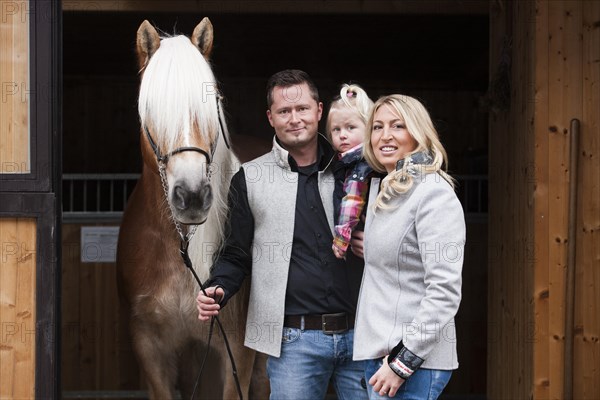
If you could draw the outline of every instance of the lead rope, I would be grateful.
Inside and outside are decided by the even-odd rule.
[[[240,385],[238,372],[227,336],[218,316],[214,316],[211,320],[206,350],[200,368],[190,400],[193,400],[210,350],[210,346],[214,330],[215,321],[223,337],[224,341],[231,364],[234,379],[239,399],[243,400],[243,396]],[[185,235],[180,223],[176,220],[169,204],[169,209],[171,212],[171,218],[181,239],[180,254],[186,267],[190,270],[204,295],[209,297],[194,268],[188,252],[189,243],[196,232],[198,225],[193,225]],[[166,174],[166,162],[157,153],[157,158],[160,180],[168,203],[168,184]],[[227,147],[230,148],[229,144],[226,138],[220,118],[219,119],[220,128],[223,133]],[[207,176],[210,181],[212,171],[207,164]],[[217,100],[217,106],[219,109],[219,103]]]
[[[232,371],[239,399],[243,400],[243,396],[240,385],[238,372],[227,336],[218,316],[214,316],[211,320],[207,342],[207,346],[195,385],[190,399],[193,400],[210,350],[210,346],[214,330],[215,321],[219,329],[223,336],[223,338],[232,367]],[[191,272],[204,295],[209,297],[202,283],[193,267],[188,251],[189,243],[199,226],[194,224],[187,234],[184,234],[180,224],[174,217],[171,211],[171,217],[174,223],[176,229],[181,239],[180,254],[185,265]],[[162,186],[166,197],[168,200],[168,185],[166,177],[166,166],[163,161],[159,161],[159,173]]]
[[[238,372],[227,336],[218,316],[214,316],[211,320],[207,345],[207,349],[205,353],[197,379],[192,393],[191,398],[193,400],[207,358],[210,348],[210,344],[213,333],[214,323],[216,322],[219,329],[223,336],[224,341],[230,361],[231,361],[232,371],[239,399],[244,400],[239,381]],[[209,297],[205,289],[193,267],[191,260],[189,257],[188,250],[189,241],[182,240],[181,243],[180,253],[182,257],[183,261],[187,268],[191,271],[201,290],[205,296]]]

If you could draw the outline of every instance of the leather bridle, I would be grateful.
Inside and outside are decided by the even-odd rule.
[[[221,96],[216,94],[216,100],[219,129],[217,133],[217,138],[211,146],[210,153],[198,147],[188,146],[184,147],[180,147],[168,153],[163,155],[155,141],[153,139],[147,126],[144,124],[144,130],[148,141],[156,157],[158,165],[161,182],[168,202],[168,185],[166,177],[166,165],[170,157],[188,151],[198,152],[206,157],[207,171],[207,177],[210,182],[212,170],[209,165],[214,161],[214,156],[220,135],[222,136],[228,149],[231,149],[223,124],[221,116]],[[232,372],[238,394],[240,400],[244,400],[239,381],[238,372],[226,333],[219,319],[216,315],[211,321],[205,354],[198,375],[191,397],[193,400],[209,352],[214,328],[215,321],[223,337],[231,364],[232,368]],[[180,250],[180,254],[185,266],[190,270],[204,295],[209,297],[194,268],[188,252],[189,243],[196,230],[198,225],[194,225],[187,234],[184,235],[179,222],[173,217],[173,221],[181,239]]]
[[[198,147],[189,146],[185,147],[180,147],[168,153],[163,155],[155,141],[153,139],[147,126],[148,125],[144,125],[144,130],[148,141],[159,163],[168,163],[169,158],[177,154],[189,151],[197,152],[203,154],[207,160],[207,164],[210,164],[213,160],[214,155],[218,142],[219,136],[222,136],[228,149],[231,148],[224,130],[221,115],[221,95],[216,95],[217,112],[219,125],[219,131],[217,134],[217,138],[211,146],[210,155],[204,150]]]

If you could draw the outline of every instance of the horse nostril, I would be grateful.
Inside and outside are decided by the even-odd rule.
[[[201,193],[202,205],[205,208],[209,208],[212,203],[213,196],[212,193],[212,189],[211,187],[208,183],[204,189],[203,189]]]
[[[190,213],[205,212],[210,208],[213,198],[212,190],[210,184],[202,184],[199,189],[193,190],[188,189],[186,184],[174,186],[172,197],[172,204],[174,208],[182,212]]]
[[[185,210],[189,207],[190,203],[190,192],[181,186],[175,186],[174,191],[174,205],[177,209],[181,210]]]

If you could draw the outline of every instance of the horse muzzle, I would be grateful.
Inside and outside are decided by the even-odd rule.
[[[206,182],[201,184],[198,188],[194,190],[184,183],[174,185],[171,195],[171,206],[174,216],[180,223],[187,224],[202,224],[206,219],[212,203],[213,199],[212,189],[209,183]]]

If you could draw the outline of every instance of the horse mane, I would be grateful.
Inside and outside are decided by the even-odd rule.
[[[209,64],[186,36],[180,35],[172,37],[162,37],[160,46],[150,59],[144,71],[139,91],[138,108],[141,123],[143,127],[148,127],[163,154],[173,150],[177,143],[187,144],[186,140],[190,135],[195,123],[208,144],[216,138],[208,136],[218,131],[218,115],[215,96],[217,95],[216,81]]]
[[[231,176],[235,172],[234,165],[237,160],[233,153],[225,144],[225,138],[219,135],[219,116],[224,130],[221,134],[229,140],[229,133],[226,126],[222,108],[220,116],[217,106],[217,87],[216,80],[209,64],[186,36],[181,35],[172,37],[162,37],[160,46],[151,58],[144,70],[139,92],[138,109],[142,128],[147,126],[163,155],[182,145],[188,145],[187,139],[191,134],[194,127],[199,128],[207,146],[217,141],[213,162],[210,167],[213,171],[211,182],[213,189],[213,204],[206,223],[200,226],[191,242],[190,253],[194,266],[203,281],[208,277],[212,259],[206,252],[214,254],[219,252],[223,242],[225,225],[227,216],[227,197]],[[165,211],[169,212],[169,205],[165,198]]]

